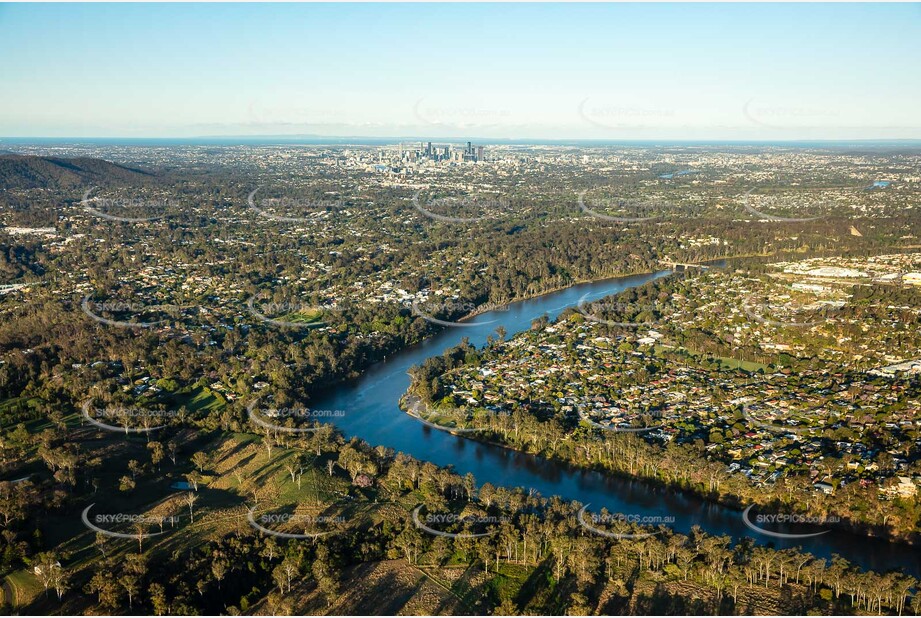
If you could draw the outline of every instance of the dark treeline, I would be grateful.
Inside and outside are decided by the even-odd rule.
[[[66,613],[231,614],[248,613],[259,607],[277,614],[297,614],[299,595],[316,590],[331,603],[348,588],[354,565],[398,558],[421,568],[464,563],[487,580],[478,609],[480,613],[603,614],[867,613],[894,614],[920,610],[913,578],[895,573],[863,572],[839,557],[826,561],[794,549],[778,550],[709,535],[695,528],[689,535],[613,521],[606,512],[583,516],[595,530],[638,538],[614,538],[594,532],[580,522],[580,504],[539,497],[523,490],[476,485],[475,480],[354,439],[347,442],[333,431],[322,431],[306,439],[271,433],[262,438],[275,444],[267,453],[311,454],[313,466],[353,481],[352,502],[329,505],[329,513],[346,513],[335,533],[318,539],[287,540],[265,535],[245,526],[179,546],[168,541],[96,538],[98,557],[75,570],[66,550],[43,551],[27,556],[28,562],[53,574],[40,578],[50,598],[59,597],[58,609]],[[4,557],[16,553],[8,548],[27,533],[34,518],[23,508],[5,511]],[[414,523],[413,513],[458,515],[446,523],[428,524],[454,536],[434,535]],[[49,486],[47,482],[39,486],[2,484],[0,491],[6,505]],[[84,499],[44,505],[76,515]],[[507,586],[509,569],[525,573],[526,584],[517,589]],[[196,506],[195,520],[225,516]],[[355,480],[370,478],[359,490]],[[64,568],[50,569],[59,561]]]

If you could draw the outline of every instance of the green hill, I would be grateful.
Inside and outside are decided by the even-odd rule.
[[[17,189],[54,188],[67,189],[96,184],[147,182],[156,177],[148,172],[119,165],[105,160],[85,157],[69,158],[46,157],[27,155],[0,155],[0,189]]]

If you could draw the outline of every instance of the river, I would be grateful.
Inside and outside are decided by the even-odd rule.
[[[740,511],[717,505],[690,494],[589,471],[427,427],[399,409],[398,402],[410,385],[407,369],[460,343],[465,336],[475,346],[482,346],[500,325],[506,329],[509,337],[530,327],[531,321],[545,314],[553,319],[565,309],[576,305],[583,299],[596,300],[666,275],[671,271],[653,273],[579,284],[476,316],[468,322],[469,326],[445,328],[442,332],[371,367],[357,379],[345,383],[313,402],[313,409],[343,411],[334,423],[348,436],[358,436],[372,445],[383,445],[441,466],[452,466],[458,474],[472,473],[479,484],[486,482],[499,486],[532,488],[547,498],[554,495],[591,505],[590,510],[597,513],[603,506],[611,511],[642,517],[674,517],[673,529],[686,535],[694,524],[714,535],[729,535],[736,540],[747,536],[762,544],[781,548],[799,546],[817,556],[829,558],[834,552],[865,568],[881,571],[900,567],[917,577],[921,572],[921,553],[915,548],[833,530],[820,536],[792,540],[775,538],[756,533],[744,525]]]

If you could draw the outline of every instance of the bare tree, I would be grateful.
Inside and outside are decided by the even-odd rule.
[[[187,492],[184,498],[189,508],[191,521],[194,522],[194,513],[193,508],[198,499],[198,495],[194,492]]]
[[[275,445],[275,439],[274,432],[269,428],[265,428],[265,437],[263,443],[266,449],[269,460],[272,456],[272,451]]]
[[[52,552],[44,552],[36,555],[34,571],[38,577],[46,591],[50,588],[54,588],[60,600],[63,594],[66,589],[68,576],[64,571],[56,555]]]
[[[138,541],[139,547],[139,553],[142,552],[142,542],[145,537],[147,532],[145,522],[139,519],[134,522],[132,528],[136,537]]]

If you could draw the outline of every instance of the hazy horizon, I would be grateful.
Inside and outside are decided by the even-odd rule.
[[[560,140],[781,141],[921,139],[916,107],[921,98],[919,25],[921,12],[917,4],[777,5],[744,4],[412,5],[351,4],[261,5],[157,5],[4,5],[0,5],[0,53],[18,60],[5,67],[4,96],[0,101],[0,135],[11,137],[112,138],[191,138],[302,135],[400,139]]]

